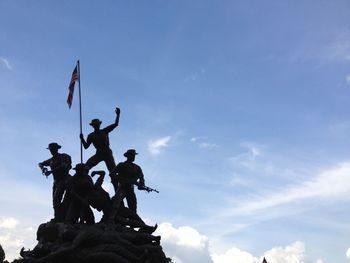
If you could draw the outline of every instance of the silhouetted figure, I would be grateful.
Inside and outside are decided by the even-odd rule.
[[[109,139],[108,134],[112,131],[117,127],[119,123],[120,109],[117,107],[115,111],[116,115],[116,118],[114,123],[102,129],[100,127],[102,122],[98,119],[94,119],[89,123],[94,129],[94,131],[88,135],[86,142],[83,135],[84,134],[80,134],[80,138],[83,145],[86,150],[92,143],[96,149],[96,153],[91,157],[87,160],[86,164],[90,169],[92,168],[102,161],[104,161],[110,173],[116,166],[112,151],[109,145]]]
[[[90,192],[88,196],[89,204],[94,208],[98,210],[103,212],[103,217],[101,218],[107,218],[111,210],[111,200],[108,192],[104,190],[102,186],[104,179],[105,175],[105,171],[94,171],[91,173],[91,177],[93,177],[96,175],[100,175],[94,184],[94,189]]]
[[[62,153],[57,152],[62,147],[56,143],[50,143],[47,149],[49,149],[52,156],[51,158],[40,163],[39,162],[39,166],[45,176],[53,175],[54,182],[53,185],[53,197],[54,219],[55,221],[59,221],[63,220],[64,214],[62,210],[62,200],[64,193],[66,189],[66,180],[69,176],[69,171],[71,168],[71,158],[68,154]],[[49,170],[45,167],[50,167],[51,170]]]
[[[65,219],[67,222],[76,223],[80,222],[81,223],[93,224],[95,221],[93,213],[89,205],[89,201],[88,197],[94,186],[93,182],[91,178],[88,174],[88,168],[85,164],[79,163],[81,164],[77,164],[75,168],[73,168],[76,172],[74,176],[71,177],[67,183],[67,193],[69,196],[68,206],[68,210]]]
[[[137,164],[133,163],[137,154],[134,149],[129,149],[123,155],[128,159],[124,162],[120,162],[115,168],[112,173],[112,182],[114,187],[118,186],[115,198],[113,202],[113,218],[115,217],[114,213],[117,213],[121,202],[126,198],[129,209],[135,213],[137,213],[137,201],[136,196],[134,190],[134,184],[138,184],[141,190],[145,183],[143,172],[141,168]]]
[[[0,246],[0,261],[1,263],[4,262],[5,258],[5,253],[1,245]]]

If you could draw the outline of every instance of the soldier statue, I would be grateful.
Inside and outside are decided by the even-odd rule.
[[[83,134],[80,134],[80,139],[85,149],[89,148],[92,143],[96,149],[96,153],[87,160],[86,164],[90,169],[92,168],[102,161],[104,161],[110,173],[116,166],[112,151],[110,148],[109,138],[108,134],[118,126],[119,122],[120,113],[120,109],[117,107],[115,110],[116,118],[114,123],[102,129],[100,127],[102,122],[98,119],[94,119],[89,123],[94,129],[94,131],[88,135],[86,141],[85,140]]]
[[[144,176],[141,167],[134,163],[137,152],[133,149],[128,149],[124,154],[127,160],[118,164],[115,168],[112,173],[112,180],[114,187],[118,186],[115,199],[114,211],[118,210],[119,207],[124,198],[126,198],[129,209],[135,213],[137,213],[137,201],[136,196],[134,190],[134,185],[138,185],[140,190],[144,189],[145,183]]]
[[[65,216],[65,221],[72,223],[81,223],[94,224],[95,220],[94,215],[90,207],[88,196],[94,187],[94,183],[88,173],[89,169],[85,164],[79,163],[73,168],[76,172],[67,182],[67,193],[70,197],[67,199],[68,207],[67,212]]]
[[[47,150],[48,148],[52,156],[50,159],[43,161],[38,164],[43,173],[46,177],[52,174],[54,180],[53,185],[53,189],[52,196],[53,194],[54,221],[62,221],[64,216],[62,204],[62,200],[66,189],[66,181],[69,176],[69,171],[71,168],[71,158],[68,154],[64,153],[59,153],[58,151],[61,147],[60,145],[54,142],[49,144]],[[47,167],[50,167],[51,170],[48,170]]]

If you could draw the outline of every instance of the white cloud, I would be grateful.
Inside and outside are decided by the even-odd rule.
[[[21,248],[22,248],[24,243],[22,239],[16,237],[9,233],[5,235],[0,235],[0,243],[5,251],[6,259],[11,260],[12,260],[17,257],[19,257],[19,252]]]
[[[183,246],[191,247],[195,249],[204,249],[207,247],[208,243],[208,239],[206,236],[199,234],[199,232],[195,229],[191,227],[187,226],[183,226],[178,228],[174,228],[171,223],[163,223],[158,226],[157,232],[162,235],[162,240],[166,242],[170,241],[176,244],[176,245]]]
[[[12,229],[16,227],[17,226],[19,222],[15,218],[11,217],[6,217],[4,218],[0,218],[0,228]]]
[[[259,258],[246,251],[241,250],[236,247],[231,248],[222,254],[212,254],[212,256],[214,263],[233,263],[231,262],[240,263],[262,263],[264,256],[268,263],[304,263],[305,253],[305,247],[303,243],[298,241],[286,247],[276,247],[269,250],[265,252],[263,256],[259,257]],[[315,263],[321,263],[320,261]]]
[[[151,154],[156,155],[160,153],[162,149],[168,147],[168,144],[171,139],[171,136],[166,136],[158,139],[152,140],[148,143],[148,148]]]
[[[346,256],[350,261],[350,248],[348,248],[346,252]]]
[[[197,230],[193,228],[188,226],[184,226],[177,228],[173,227],[171,223],[163,223],[159,225],[157,231],[154,233],[162,236],[162,245],[164,249],[166,255],[172,259],[174,263],[211,263],[213,262],[210,256],[208,248],[208,238],[205,236],[200,234]]]
[[[233,263],[261,263],[264,257],[265,257],[268,263],[305,263],[305,246],[303,242],[297,241],[285,247],[276,247],[267,251],[261,256],[256,256],[237,247],[233,247],[222,253],[217,253],[213,250],[210,254],[209,247],[210,241],[207,236],[201,234],[194,228],[189,226],[175,227],[170,223],[161,223],[155,233],[157,235],[161,235],[162,239],[162,245],[166,255],[172,259],[174,263]],[[322,259],[318,259],[315,263],[323,263]],[[350,259],[350,248],[347,253]]]
[[[305,247],[303,243],[299,241],[298,241],[288,246],[284,247],[286,248],[281,247],[277,247],[265,252],[265,258],[268,263],[278,263],[282,262],[287,263],[304,263],[304,259]]]
[[[12,67],[8,60],[6,58],[0,57],[0,61],[2,65],[3,64],[7,69],[12,70]]]
[[[215,263],[233,263],[231,262],[240,263],[258,263],[262,262],[260,261],[255,257],[249,253],[245,251],[243,251],[235,247],[231,248],[224,253],[222,254],[212,254],[212,258],[214,262]]]

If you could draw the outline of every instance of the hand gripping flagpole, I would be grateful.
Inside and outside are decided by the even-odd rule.
[[[78,73],[79,79],[78,77],[79,91],[79,104],[80,122],[80,134],[82,134],[82,109],[81,92],[81,84],[80,67],[80,63],[78,59],[77,63]],[[83,163],[83,145],[81,139],[80,141],[80,151],[81,163]]]

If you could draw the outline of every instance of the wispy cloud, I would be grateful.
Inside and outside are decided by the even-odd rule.
[[[231,211],[232,215],[251,214],[256,213],[262,210],[269,209],[279,206],[286,205],[299,201],[311,199],[325,199],[328,201],[343,199],[349,199],[350,187],[350,182],[349,178],[350,172],[350,162],[342,163],[335,167],[322,172],[310,180],[302,182],[297,185],[293,185],[280,190],[265,194],[258,195],[252,199],[248,200],[240,200],[238,205]]]
[[[333,37],[327,41],[320,43],[312,43],[312,45],[302,45],[288,55],[289,61],[293,63],[306,61],[310,60],[318,63],[317,67],[329,63],[342,63],[350,61],[350,33],[346,32],[341,32],[337,37]]]
[[[206,140],[207,138],[207,136],[195,136],[197,137],[193,137],[189,140],[192,142],[196,142],[200,140]]]
[[[171,139],[171,136],[166,136],[161,138],[160,138],[149,141],[148,146],[148,148],[151,154],[154,155],[158,155],[163,149],[168,147],[168,144]]]
[[[193,73],[185,77],[184,81],[187,82],[191,81],[195,81],[199,79],[201,76],[205,74],[206,70],[203,68],[200,69],[200,70]]]
[[[240,145],[240,146],[249,150],[249,152],[253,158],[254,158],[261,155],[264,147],[263,145],[258,144],[251,142],[242,142]]]
[[[201,142],[203,143],[199,143],[199,147],[202,148],[216,148],[220,146],[214,143]]]
[[[332,42],[327,46],[325,48],[323,54],[325,58],[332,60],[350,60],[350,35],[342,35],[337,39],[333,42]]]
[[[242,142],[240,145],[241,148],[245,149],[244,152],[238,154],[234,156],[229,158],[231,163],[233,163],[235,167],[239,166],[245,168],[243,169],[256,170],[258,166],[259,168],[261,171],[260,162],[257,162],[257,159],[263,155],[263,150],[264,146],[251,142]],[[267,163],[265,163],[264,166],[264,170],[268,169],[267,168]]]
[[[346,82],[349,86],[350,85],[350,74],[346,76]]]
[[[208,142],[208,137],[206,136],[195,136],[197,137],[192,137],[190,140],[190,142],[197,144],[199,148],[205,149],[208,148],[218,148],[219,146],[218,144],[210,142]]]
[[[11,64],[10,63],[6,58],[2,57],[0,57],[0,61],[2,65],[4,65],[7,69],[12,70],[13,69]]]

